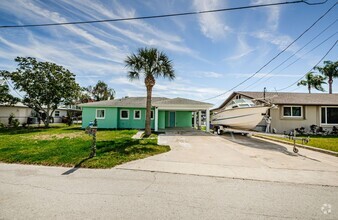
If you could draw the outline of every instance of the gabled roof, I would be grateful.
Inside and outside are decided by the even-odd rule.
[[[270,102],[274,104],[307,105],[322,105],[320,106],[326,105],[330,106],[334,105],[338,105],[338,94],[318,93],[302,93],[276,92],[265,92],[265,99]],[[239,91],[231,94],[222,104],[218,109],[224,107],[235,95],[240,94],[249,98],[255,99],[259,100],[264,98],[264,92],[253,92]]]
[[[146,97],[128,97],[124,98],[104,101],[80,104],[79,106],[84,107],[130,107],[145,108],[146,106]],[[180,106],[193,107],[198,106],[209,107],[213,106],[212,104],[193,100],[181,98],[177,98],[171,99],[163,97],[152,97],[152,106],[160,107],[161,106]]]
[[[178,98],[168,99],[164,100],[155,102],[154,101],[153,106],[159,106],[157,107],[166,106],[174,105],[195,106],[212,106],[214,105],[209,103],[197,101],[189,99],[182,98],[176,97]]]
[[[87,103],[80,104],[79,106],[84,107],[136,107],[141,108],[139,107],[145,108],[146,106],[146,97],[127,97],[118,99],[103,101]],[[166,100],[168,98],[162,97],[152,97],[152,103],[154,102]]]

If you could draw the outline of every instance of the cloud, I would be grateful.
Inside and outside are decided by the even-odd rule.
[[[235,54],[231,56],[224,59],[224,61],[237,61],[242,59],[246,56],[250,54],[257,49],[251,47],[246,41],[244,34],[238,34],[237,38],[237,42],[239,43],[236,44],[237,46]]]
[[[298,78],[303,75],[301,74],[274,74],[262,73],[258,73],[252,78],[269,78],[274,77],[291,78]],[[235,76],[237,78],[246,78],[252,75],[253,73],[244,74],[240,73],[231,73],[233,74],[229,74],[229,76]]]
[[[227,25],[226,25],[224,21],[224,17],[219,13],[209,13],[207,14],[202,14],[198,15],[198,18],[201,31],[206,37],[212,39],[210,40],[216,41],[221,39],[225,37],[227,33],[231,31],[231,28]],[[201,11],[207,10],[218,9],[224,7],[224,1],[218,0],[212,0],[206,1],[194,0],[193,2],[193,6],[196,10]]]
[[[275,45],[281,50],[282,50],[292,42],[292,38],[290,36],[286,35],[278,35],[273,32],[267,31],[259,31],[251,33],[251,36],[257,38]]]
[[[174,81],[165,81],[157,80],[156,84],[153,88],[153,96],[162,96],[171,98],[180,97],[186,97],[197,100],[202,100],[210,97],[220,93],[219,89],[212,87],[197,86],[196,84],[188,82],[186,80],[178,78]],[[113,85],[118,85],[123,86],[119,93],[123,96],[127,95],[128,96],[146,96],[146,89],[142,79],[130,81],[127,77],[121,77],[117,78],[112,78],[109,82]]]
[[[278,29],[280,16],[281,12],[281,7],[279,6],[270,6],[263,9],[264,11],[267,15],[267,25],[268,29],[272,31],[276,31]],[[274,0],[253,0],[252,3],[256,5],[261,4],[267,4],[276,3],[276,1]]]
[[[209,71],[202,72],[198,71],[191,74],[193,75],[193,76],[201,78],[222,78],[223,76],[223,74],[215,72]]]

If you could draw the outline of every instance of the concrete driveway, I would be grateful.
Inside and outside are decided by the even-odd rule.
[[[319,185],[338,186],[338,158],[336,157],[304,149],[300,149],[298,154],[292,153],[292,147],[284,144],[247,137],[239,135],[226,135],[218,136],[199,131],[173,131],[159,136],[159,144],[170,145],[172,150],[164,154],[153,156],[145,159],[134,161],[118,166],[117,169],[121,169],[151,171],[184,174],[233,178],[292,183],[301,183]]]

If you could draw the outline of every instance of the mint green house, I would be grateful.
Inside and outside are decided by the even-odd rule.
[[[104,101],[81,104],[82,110],[82,126],[83,128],[87,127],[90,121],[97,119],[98,125],[99,128],[120,129],[145,129],[146,99],[146,97],[126,97],[124,98]],[[178,98],[171,99],[162,97],[152,97],[151,127],[156,131],[168,128],[191,128],[196,126],[196,117],[193,121],[193,117],[197,112],[206,111],[206,123],[209,124],[209,110],[213,105],[208,103],[191,100],[190,99]],[[201,114],[199,114],[199,124],[201,124]],[[210,129],[208,125],[206,129]]]

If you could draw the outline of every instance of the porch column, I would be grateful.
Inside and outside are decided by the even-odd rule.
[[[198,129],[201,130],[201,111],[198,112],[198,118],[199,116],[198,121],[199,119],[198,124]]]
[[[194,122],[193,127],[196,128],[197,120],[197,112],[194,112],[193,118],[194,116]]]
[[[154,123],[155,132],[159,131],[158,130],[158,109],[159,108],[155,107],[155,123],[154,121],[155,125]]]
[[[209,132],[210,128],[210,111],[208,108],[206,111],[206,132]]]

